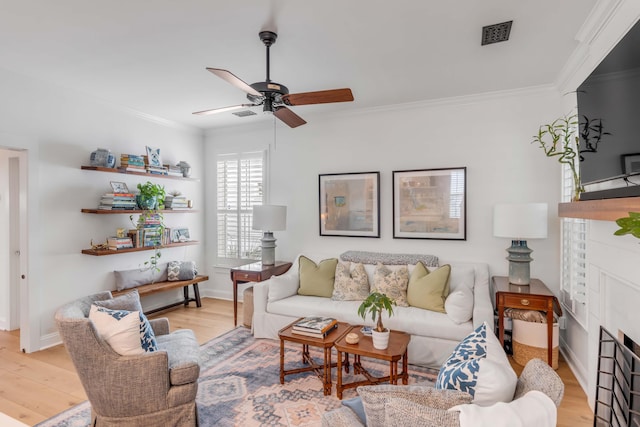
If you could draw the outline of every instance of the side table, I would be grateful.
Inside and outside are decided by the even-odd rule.
[[[494,287],[496,302],[496,308],[498,312],[498,319],[499,339],[501,344],[504,345],[504,312],[505,308],[514,308],[519,309],[545,311],[547,316],[547,330],[548,362],[549,366],[553,366],[553,315],[554,311],[560,316],[562,316],[562,311],[559,303],[556,297],[547,287],[543,282],[537,279],[531,279],[530,285],[514,285],[509,283],[508,277],[500,276],[494,276],[492,280]]]
[[[264,265],[260,262],[255,262],[230,269],[230,276],[233,283],[234,320],[234,326],[237,326],[237,301],[238,283],[259,282],[269,279],[272,275],[279,275],[288,271],[292,264],[291,262],[276,261],[274,265]]]
[[[338,365],[336,390],[338,399],[342,399],[343,391],[349,388],[354,388],[363,385],[372,385],[387,381],[396,386],[400,378],[404,385],[408,384],[408,365],[407,348],[411,338],[408,333],[391,330],[387,349],[383,350],[374,349],[371,336],[364,336],[361,331],[362,325],[352,327],[348,332],[358,333],[359,341],[355,344],[347,344],[346,339],[346,333],[333,344],[337,351]],[[389,375],[382,377],[374,377],[361,365],[361,356],[389,362]],[[364,376],[365,380],[344,384],[343,382],[341,366],[345,366],[345,371],[348,372],[349,360],[349,353],[354,355],[353,368],[354,374],[360,374]],[[398,363],[401,359],[402,363],[402,372],[398,373]]]

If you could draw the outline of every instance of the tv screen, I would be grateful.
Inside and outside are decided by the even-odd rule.
[[[577,89],[578,113],[580,136],[579,150],[581,159],[580,166],[581,181],[587,191],[581,199],[623,197],[640,195],[640,133],[636,127],[640,124],[640,23],[636,23],[632,28]]]

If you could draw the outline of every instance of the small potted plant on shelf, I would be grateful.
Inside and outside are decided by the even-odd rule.
[[[382,350],[386,349],[388,347],[389,335],[389,330],[384,327],[382,320],[382,314],[385,310],[390,318],[393,314],[393,306],[395,305],[395,301],[388,297],[385,294],[377,292],[373,292],[362,302],[358,309],[358,315],[366,320],[367,314],[370,314],[372,320],[376,322],[376,326],[372,329],[372,338],[374,348]]]
[[[139,193],[136,197],[136,201],[140,209],[146,210],[163,209],[166,194],[164,186],[147,181],[146,183],[137,185]]]

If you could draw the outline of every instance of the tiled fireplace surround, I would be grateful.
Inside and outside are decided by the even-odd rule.
[[[618,228],[614,222],[589,220],[589,237],[587,252],[588,278],[588,312],[587,327],[588,333],[587,342],[588,364],[588,392],[590,404],[593,404],[595,393],[599,332],[600,324],[618,337],[618,331],[622,331],[634,341],[640,344],[640,240],[630,236],[614,236],[613,232]]]

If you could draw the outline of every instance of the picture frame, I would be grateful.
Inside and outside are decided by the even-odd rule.
[[[111,181],[110,184],[113,191],[113,193],[129,193],[129,190],[127,185],[125,182],[121,182]]]
[[[162,168],[163,166],[160,155],[160,149],[147,146],[146,145],[146,149],[148,161],[148,165],[154,167],[158,167]]]
[[[171,243],[175,243],[186,242],[191,241],[190,233],[188,228],[172,228],[171,231]]]
[[[319,174],[319,231],[321,236],[336,236],[380,238],[380,172],[356,172],[351,173]]]
[[[393,171],[393,238],[418,239],[456,240],[466,240],[466,167],[432,169]]]
[[[633,153],[629,154],[625,154],[621,155],[622,165],[623,174],[628,175],[636,174],[640,173],[640,153]]]

